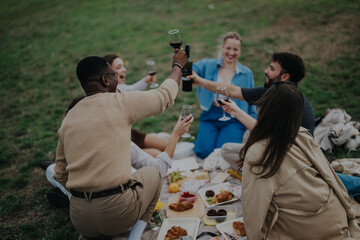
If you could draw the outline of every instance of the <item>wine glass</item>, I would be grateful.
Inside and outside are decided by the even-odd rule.
[[[220,86],[216,88],[216,97],[217,101],[220,105],[224,105],[221,101],[221,100],[225,101],[229,101],[229,95],[228,97],[227,87],[225,86]],[[225,115],[225,111],[223,109],[223,115],[220,119],[219,117],[219,121],[225,121],[230,120],[230,117],[228,117]]]
[[[193,114],[193,109],[191,105],[183,105],[182,107],[181,120],[185,119],[188,115]],[[181,136],[184,138],[188,138],[192,136],[188,133],[186,133]]]
[[[179,48],[180,48],[182,44],[182,40],[180,35],[180,31],[177,29],[173,29],[168,32],[169,36],[169,40],[170,46],[174,48],[174,49]]]
[[[157,73],[155,61],[147,61],[146,63],[147,67],[148,75],[152,76],[156,74]],[[153,83],[148,87],[152,88],[156,88],[159,87],[159,84],[155,82]]]

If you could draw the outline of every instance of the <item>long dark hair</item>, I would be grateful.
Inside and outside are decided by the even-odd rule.
[[[246,153],[251,146],[255,143],[262,140],[266,140],[266,147],[261,159],[253,164],[250,169],[253,174],[261,175],[261,178],[268,178],[272,176],[278,171],[286,153],[295,141],[301,122],[304,105],[303,95],[297,87],[287,82],[289,84],[282,84],[286,82],[280,82],[274,84],[256,103],[259,109],[257,124],[252,131],[248,140],[240,152],[240,161],[242,165],[245,160]],[[261,170],[254,173],[253,170],[254,165],[256,167],[260,167]]]

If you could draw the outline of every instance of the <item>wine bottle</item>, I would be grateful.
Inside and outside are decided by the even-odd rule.
[[[185,46],[185,52],[187,56],[187,60],[185,65],[183,69],[182,76],[182,90],[186,92],[191,92],[192,90],[192,80],[186,78],[187,76],[192,74],[192,60],[190,57],[190,46],[191,45],[187,44]]]

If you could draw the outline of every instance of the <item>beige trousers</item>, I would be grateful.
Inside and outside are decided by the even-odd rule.
[[[152,214],[159,198],[162,184],[159,172],[153,167],[143,167],[133,174],[133,184],[140,183],[134,190],[130,188],[123,193],[115,194],[110,196],[88,200],[82,198],[72,197],[70,203],[70,217],[73,224],[76,229],[81,235],[80,239],[113,239],[121,233],[127,231],[134,225],[136,221],[140,219],[146,222],[149,222]]]

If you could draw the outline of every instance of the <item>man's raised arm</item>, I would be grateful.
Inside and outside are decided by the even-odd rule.
[[[214,93],[216,93],[216,88],[219,86],[226,86],[228,91],[229,97],[241,100],[244,100],[241,89],[242,88],[231,84],[223,83],[219,83],[204,79],[199,76],[193,71],[192,74],[187,77],[188,78],[193,80],[194,85],[204,88]]]

